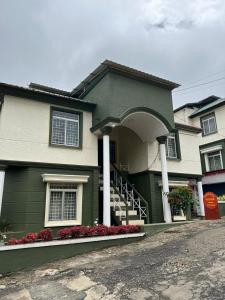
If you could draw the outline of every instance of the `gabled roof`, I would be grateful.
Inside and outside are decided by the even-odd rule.
[[[174,112],[175,113],[180,110],[184,108],[200,108],[204,106],[214,102],[215,101],[220,98],[220,97],[213,95],[210,96],[204,99],[197,102],[195,102],[187,103],[175,109]]]
[[[32,88],[28,88],[10,84],[0,82],[0,96],[3,95],[9,95],[27,98],[28,100],[30,99],[37,100],[41,102],[46,102],[55,103],[58,105],[66,106],[71,107],[77,107],[78,109],[82,109],[90,111],[94,110],[96,106],[96,103],[91,102],[84,100],[78,99],[74,97],[61,94],[54,92],[52,92],[56,89],[49,88],[49,90],[36,89]]]
[[[190,115],[190,118],[192,118],[207,112],[217,107],[221,106],[225,104],[225,98],[218,98],[218,99],[202,107],[201,107],[195,111]]]
[[[175,88],[179,87],[180,85],[171,81],[163,79],[147,73],[131,68],[121,64],[119,64],[109,60],[106,60],[102,63],[88,76],[75,88],[73,89],[72,94],[74,96],[81,97],[83,93],[86,93],[89,88],[93,85],[95,84],[95,80],[99,77],[104,76],[107,72],[112,71],[113,71],[127,77],[133,78],[145,81],[158,86],[172,90]]]

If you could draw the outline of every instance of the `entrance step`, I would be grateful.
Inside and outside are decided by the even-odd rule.
[[[126,216],[126,211],[122,210],[124,211],[118,210],[116,212],[115,210],[115,215],[118,216]],[[135,210],[128,210],[128,215],[131,216],[137,216],[137,211]]]
[[[144,225],[144,220],[139,220],[141,219],[137,220],[129,220],[128,223],[130,225]],[[126,225],[126,220],[123,220],[122,223],[122,225]]]
[[[111,194],[110,197],[111,201],[113,199],[120,199],[120,196],[117,194]],[[121,197],[124,198],[124,194],[121,194]]]
[[[125,207],[126,205],[124,202],[120,201],[115,201],[115,205],[116,203],[115,207],[118,206]],[[110,206],[113,207],[114,207],[114,202],[112,201],[110,201]],[[128,202],[128,206],[132,205],[130,204],[132,203]]]

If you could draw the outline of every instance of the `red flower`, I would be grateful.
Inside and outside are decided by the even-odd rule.
[[[30,241],[28,242],[35,242],[37,239],[38,235],[35,233],[29,233],[24,237]]]
[[[108,234],[108,230],[109,228],[107,226],[103,225],[99,225],[95,227],[95,231],[96,235],[100,236],[104,236]]]
[[[52,234],[52,233],[51,229],[45,229],[41,230],[38,234],[38,238],[42,240],[43,241],[51,241],[53,239]]]
[[[82,230],[80,229],[83,229],[79,226],[75,226],[71,228],[70,229],[71,233],[71,237],[74,238],[79,238],[81,236],[81,232]]]
[[[61,239],[68,239],[70,237],[71,233],[71,229],[69,228],[66,228],[59,230],[58,233],[59,234]]]

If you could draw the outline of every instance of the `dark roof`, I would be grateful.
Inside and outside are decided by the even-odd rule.
[[[186,131],[192,132],[194,133],[198,133],[202,132],[202,129],[199,127],[192,126],[180,123],[175,123],[175,128],[180,129]]]
[[[175,113],[180,110],[187,107],[190,108],[200,108],[213,102],[220,98],[220,97],[213,95],[210,96],[204,99],[197,102],[187,103],[175,109],[174,112]]]
[[[76,107],[80,109],[84,108],[86,110],[91,111],[96,107],[96,103],[91,102],[84,100],[78,99],[74,97],[70,96],[66,96],[58,93],[54,93],[52,88],[52,92],[48,91],[45,91],[37,89],[21,87],[21,86],[14,85],[0,82],[0,95],[9,95],[28,98],[31,99],[46,102],[57,103],[55,104],[60,105],[72,107]]]
[[[92,85],[94,80],[98,77],[103,75],[103,76],[109,71],[113,71],[125,76],[129,77],[143,80],[151,83],[168,89],[171,90],[180,86],[180,85],[171,81],[163,79],[147,73],[119,64],[109,60],[106,60],[103,62],[88,76],[72,91],[72,95],[80,96],[87,91],[90,86]]]
[[[189,117],[191,118],[207,113],[205,112],[209,112],[215,109],[215,108],[223,106],[225,103],[225,98],[218,98],[218,99],[199,108],[192,113]]]
[[[53,88],[48,86],[35,83],[31,82],[29,85],[29,88],[33,89],[47,92],[59,95],[66,96],[70,97],[71,96],[71,92],[66,91],[59,89]]]

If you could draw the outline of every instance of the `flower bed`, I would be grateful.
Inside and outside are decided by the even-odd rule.
[[[140,226],[136,225],[116,226],[112,226],[108,227],[103,225],[100,225],[91,227],[87,226],[77,226],[60,229],[56,238],[53,238],[57,240],[73,239],[85,237],[94,237],[98,236],[117,235],[121,234],[140,233]],[[43,241],[49,241],[53,240],[52,230],[47,228],[42,230],[38,233],[29,233],[25,236],[20,239],[12,239],[5,244],[10,245],[15,245],[31,243]]]

